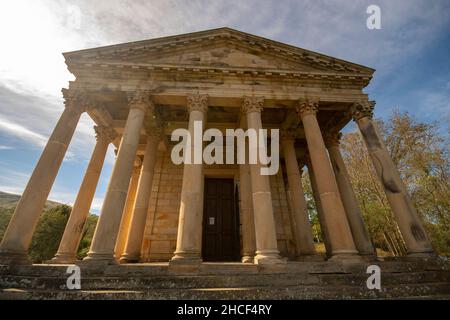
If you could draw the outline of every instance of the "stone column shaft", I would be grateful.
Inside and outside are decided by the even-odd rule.
[[[367,231],[354,193],[346,167],[339,148],[339,136],[331,137],[327,144],[330,158],[334,171],[341,197],[356,247],[360,255],[374,256],[375,252],[371,241]]]
[[[255,232],[254,215],[252,199],[250,168],[248,161],[248,153],[246,151],[245,164],[239,164],[240,185],[239,187],[241,216],[242,230],[243,251],[242,262],[245,263],[253,263],[255,254],[256,246]],[[244,130],[247,126],[247,121],[246,116],[242,113],[240,127]]]
[[[110,263],[114,263],[114,251],[128,190],[139,141],[140,133],[146,111],[151,105],[151,103],[146,95],[140,95],[130,99],[130,109],[129,113],[113,170],[99,218],[88,256],[84,260],[92,262],[94,261]]]
[[[4,235],[3,239],[0,245],[0,262],[7,264],[26,264],[30,263],[27,257],[27,253],[32,237],[40,216],[43,210],[47,199],[65,155],[68,147],[85,106],[79,104],[84,102],[77,98],[69,97],[65,101],[66,106],[47,143],[35,168],[16,207],[13,215]]]
[[[279,251],[277,245],[277,239],[269,179],[268,175],[261,175],[260,170],[263,166],[258,158],[257,164],[250,164],[251,183],[256,239],[256,255],[253,261],[257,264],[266,264],[281,263],[282,261],[279,256]],[[258,132],[262,128],[261,113],[263,106],[264,98],[260,97],[244,97],[243,106],[244,111],[247,117],[247,123],[248,129],[253,129]],[[249,145],[249,152],[254,152],[258,155],[258,146]]]
[[[332,258],[343,258],[356,256],[357,252],[352,237],[351,231],[347,221],[345,210],[342,203],[330,161],[327,153],[325,147],[320,128],[316,117],[316,113],[318,109],[318,102],[305,100],[299,102],[298,110],[303,124],[312,165],[315,176],[329,236],[332,249]]]
[[[434,254],[430,241],[408,194],[397,169],[391,158],[387,149],[384,144],[372,119],[374,106],[367,101],[362,103],[355,103],[352,109],[352,115],[358,126],[364,140],[378,176],[383,187],[407,247],[408,255],[414,257],[425,257]]]
[[[52,263],[72,263],[76,261],[77,250],[82,236],[82,233],[95,193],[108,148],[109,144],[116,136],[115,132],[109,128],[96,126],[95,129],[97,136],[97,142],[95,146],[90,160],[74,204],[60,243],[59,248],[55,256],[52,260]]]
[[[140,177],[142,171],[142,167],[140,161],[137,164],[135,161],[135,165],[133,171],[128,189],[124,210],[123,210],[121,222],[117,239],[114,251],[115,258],[119,260],[124,252],[128,236],[129,236],[130,227],[135,204],[137,193],[138,185]]]
[[[294,145],[294,138],[283,138],[282,144],[286,166],[287,175],[289,186],[291,192],[292,206],[295,227],[295,231],[294,233],[296,238],[297,256],[314,255],[316,254],[310,222],[308,216],[304,193],[301,183],[301,176],[296,156]]]
[[[202,234],[204,181],[203,172],[203,164],[195,164],[194,161],[195,148],[194,143],[191,143],[191,164],[184,163],[182,188],[176,250],[171,260],[171,263],[180,263],[197,264],[201,262]],[[193,95],[187,97],[187,107],[189,111],[189,123],[188,128],[192,141],[194,138],[194,123],[199,120],[205,126],[207,107],[207,96],[201,95]]]
[[[320,195],[317,186],[317,181],[316,183],[314,172],[310,160],[307,163],[308,172],[310,180],[313,196],[316,208],[322,236],[323,239],[327,257],[330,258],[332,254],[332,250],[329,233],[325,219],[323,210],[320,198]]]
[[[142,243],[143,241],[149,203],[152,187],[154,171],[156,160],[156,155],[158,144],[161,136],[153,134],[148,137],[142,167],[142,171],[139,180],[135,204],[125,248],[124,252],[120,258],[121,262],[137,262],[140,260]]]

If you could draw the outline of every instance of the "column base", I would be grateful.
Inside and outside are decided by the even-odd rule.
[[[140,260],[140,256],[128,254],[124,254],[120,257],[119,262],[120,264],[131,263],[138,263]]]
[[[87,266],[92,265],[105,266],[105,267],[109,265],[117,265],[118,263],[113,254],[90,253],[89,253],[88,252],[88,256],[83,259],[80,263]]]
[[[169,271],[175,273],[198,273],[199,269],[202,262],[202,258],[200,257],[200,253],[196,252],[175,252],[174,256],[173,256],[169,262]]]
[[[57,253],[52,259],[48,261],[48,263],[53,264],[72,264],[78,261],[78,260],[75,254],[63,253]]]
[[[1,251],[0,252],[0,265],[32,265],[32,262],[28,257],[27,253],[23,251],[15,251],[3,250]]]
[[[268,250],[266,251],[257,251],[255,252],[256,254],[254,258],[254,263],[257,264],[261,265],[278,264],[285,264],[286,262],[287,261],[279,256],[279,251],[277,250]]]
[[[338,261],[351,262],[355,262],[357,263],[362,262],[365,260],[359,255],[358,255],[357,251],[353,250],[339,250],[332,252],[332,254],[328,261],[332,261],[340,262]]]
[[[254,256],[252,255],[245,255],[241,258],[241,262],[245,264],[253,264],[254,262]]]

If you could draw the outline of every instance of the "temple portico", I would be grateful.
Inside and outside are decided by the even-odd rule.
[[[235,262],[282,267],[288,261],[360,261],[377,257],[365,225],[339,147],[340,132],[353,119],[359,128],[411,257],[427,257],[433,255],[430,242],[417,213],[372,119],[375,104],[363,90],[370,82],[374,69],[226,28],[65,53],[66,65],[76,78],[63,92],[65,108],[32,174],[0,245],[0,265],[28,264],[27,253],[35,228],[81,115],[84,111],[94,120],[96,142],[62,239],[52,263],[74,263],[84,224],[89,212],[109,145],[113,144],[118,150],[89,252],[82,263],[88,265],[128,264],[138,262],[167,262],[175,269],[180,266],[196,267],[205,262]],[[274,175],[263,175],[260,170],[267,165],[261,161],[229,164],[173,163],[170,153],[176,144],[171,138],[172,132],[179,128],[186,129],[193,137],[195,121],[201,121],[204,130],[214,128],[226,136],[226,129],[280,129],[280,167]],[[325,257],[318,254],[315,247],[301,177],[303,169],[308,170],[327,252]],[[191,154],[196,157],[199,151],[190,144]],[[252,148],[247,141],[245,150]]]

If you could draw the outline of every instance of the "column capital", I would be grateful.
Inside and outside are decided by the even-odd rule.
[[[341,138],[342,138],[342,133],[340,132],[328,132],[323,135],[325,145],[330,146],[339,146]]]
[[[260,113],[263,109],[264,104],[264,100],[265,98],[261,96],[244,96],[242,100],[242,111],[246,114],[253,112],[258,112]]]
[[[149,111],[153,112],[155,107],[153,101],[152,101],[150,92],[146,91],[137,91],[130,94],[128,94],[128,105],[130,109],[136,108],[141,110],[145,112]]]
[[[196,95],[188,95],[187,98],[187,108],[189,112],[195,111],[199,111],[203,113],[207,113],[208,103],[208,96],[206,95],[194,94]]]
[[[64,100],[64,104],[67,110],[68,108],[79,111],[79,113],[82,113],[86,111],[90,102],[87,95],[85,91],[81,90],[72,90],[64,88],[61,91],[63,95]]]
[[[373,111],[375,106],[375,102],[373,101],[358,101],[353,104],[350,110],[351,115],[354,121],[357,121],[365,117],[372,119],[373,117]]]
[[[315,98],[316,99],[308,98],[302,98],[297,101],[296,110],[300,115],[301,116],[311,114],[315,115],[318,111],[319,99]]]
[[[115,140],[117,136],[117,134],[113,128],[107,126],[99,125],[95,125],[94,128],[96,136],[97,141],[100,139],[105,139],[109,142],[111,142]]]

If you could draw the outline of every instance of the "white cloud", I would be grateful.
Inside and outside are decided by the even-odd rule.
[[[0,117],[0,131],[1,131],[19,138],[26,142],[32,143],[40,147],[45,146],[47,139],[46,137],[27,128]]]

